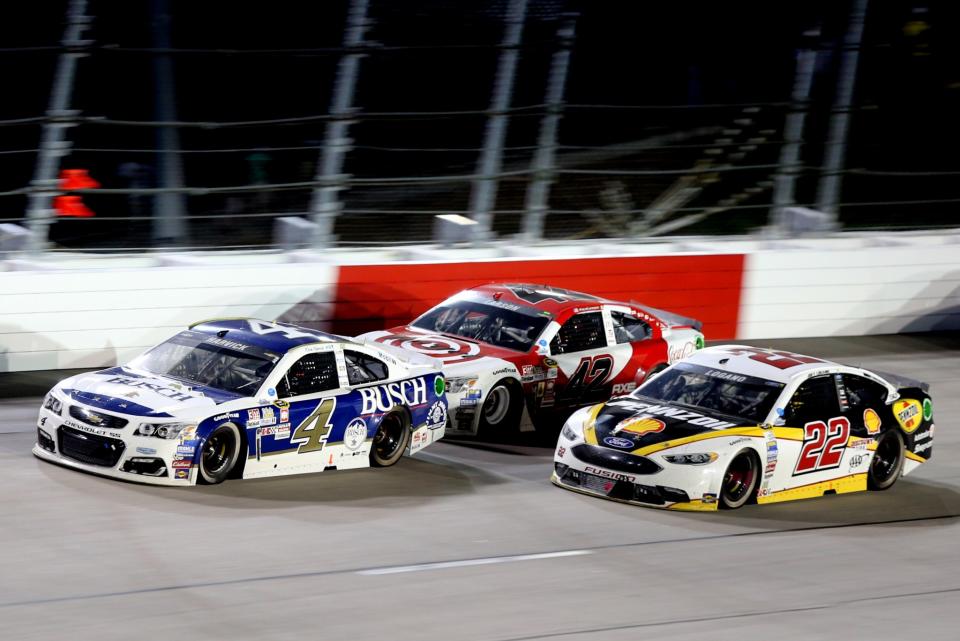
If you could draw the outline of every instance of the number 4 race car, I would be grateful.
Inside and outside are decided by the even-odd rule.
[[[633,302],[625,303],[602,299],[587,294],[541,285],[517,284],[490,284],[462,291],[423,314],[407,326],[365,334],[361,337],[418,352],[442,360],[447,378],[451,420],[447,433],[469,435],[490,430],[531,429],[543,419],[561,421],[571,410],[629,392],[652,373],[704,346],[699,322]]]
[[[750,501],[767,503],[872,489],[885,490],[931,457],[934,432],[932,405],[926,384],[899,377],[785,352],[739,346],[709,347],[671,366],[627,396],[576,412],[566,423],[559,438],[552,481],[560,487],[635,504],[690,510],[737,508]]]
[[[39,414],[35,455],[41,459],[105,476],[161,485],[185,485],[221,482],[230,475],[246,478],[395,464],[404,453],[412,454],[443,437],[446,423],[445,383],[439,363],[421,355],[284,324],[250,319],[211,320],[191,326],[124,366],[70,377],[56,385],[46,396]]]

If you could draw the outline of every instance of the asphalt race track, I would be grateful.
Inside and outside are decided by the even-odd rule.
[[[886,492],[838,496],[716,513],[674,513],[607,502],[555,488],[548,481],[552,448],[529,443],[485,444],[442,443],[392,468],[225,483],[221,486],[175,489],[140,486],[82,474],[39,461],[31,455],[38,399],[0,400],[0,639],[322,639],[341,640],[390,639],[496,641],[539,639],[589,640],[680,639],[960,639],[960,414],[960,336],[775,341],[777,346],[915,377],[931,383],[937,429],[933,461]]]

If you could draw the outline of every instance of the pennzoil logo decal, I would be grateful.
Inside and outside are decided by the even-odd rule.
[[[911,433],[917,429],[922,423],[922,407],[919,401],[913,399],[897,400],[893,406],[893,412],[896,419],[905,432]]]

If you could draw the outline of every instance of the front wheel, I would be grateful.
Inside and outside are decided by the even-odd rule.
[[[903,468],[905,447],[903,437],[898,429],[890,429],[877,440],[877,446],[872,459],[868,473],[868,487],[872,490],[885,490],[893,486],[899,477]]]
[[[394,464],[402,457],[410,438],[410,427],[404,413],[394,411],[383,417],[373,440],[370,457],[372,465],[378,467],[388,467]]]
[[[241,440],[238,428],[231,424],[225,424],[216,428],[207,438],[202,447],[199,468],[198,481],[208,484],[217,484],[225,480],[235,465],[239,457]]]
[[[486,436],[495,431],[501,433],[507,430],[515,429],[518,425],[522,408],[522,393],[516,386],[504,381],[500,381],[489,391],[481,409],[480,416],[479,433]]]
[[[753,496],[760,475],[759,470],[759,464],[756,456],[753,452],[745,450],[736,455],[729,465],[724,474],[720,497],[720,505],[727,509],[737,509],[746,503]]]

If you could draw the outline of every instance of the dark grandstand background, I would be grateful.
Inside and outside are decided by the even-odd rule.
[[[803,153],[803,164],[819,167],[850,3],[845,1],[590,2],[530,0],[513,107],[542,104],[559,17],[568,12],[579,14],[565,101],[578,105],[677,106],[663,109],[621,110],[571,109],[565,114],[560,131],[560,145],[599,147],[730,121],[741,104],[780,105],[789,101],[797,49],[809,29],[820,26],[820,58]],[[178,119],[188,121],[258,120],[323,114],[328,111],[348,2],[256,3],[169,1],[173,54]],[[957,170],[960,8],[951,1],[874,0],[869,6],[846,166],[877,171],[946,172]],[[507,1],[371,1],[370,53],[362,62],[355,104],[361,112],[484,110],[488,108]],[[123,120],[156,119],[152,56],[155,2],[91,1],[93,53],[80,62],[73,103],[84,115]],[[478,116],[361,119],[350,133],[358,146],[347,157],[346,171],[364,177],[444,175],[473,172],[487,118]],[[22,49],[60,44],[66,1],[17,4],[16,18],[0,22],[0,119],[39,116],[46,110],[57,52]],[[274,150],[255,158],[254,153],[184,154],[185,184],[192,186],[240,185],[258,181],[283,182],[313,179],[318,150]],[[183,149],[317,146],[323,143],[324,124],[320,121],[284,126],[181,130]],[[955,175],[888,178],[853,174],[845,178],[843,202],[954,198]],[[157,145],[154,128],[87,124],[70,131],[77,148],[150,150]],[[193,196],[188,207],[192,214],[255,210],[304,211],[310,191],[255,197]],[[56,225],[55,240],[106,239],[140,229],[127,223],[110,224],[110,217],[129,215],[129,199],[115,196],[87,197],[98,214],[97,226]],[[911,207],[844,208],[840,216],[848,225],[903,224],[905,218],[938,224],[951,219],[956,203]],[[154,171],[156,154],[143,152],[74,152],[63,165],[86,168],[105,187],[126,187],[118,167],[133,160]],[[407,202],[392,189],[347,195],[348,206],[424,206],[465,209],[468,185],[456,190]],[[533,110],[510,118],[506,165],[528,166],[540,123],[539,111]],[[26,186],[33,175],[35,153],[0,154],[0,192]],[[40,126],[2,128],[1,152],[37,148]],[[637,167],[687,167],[696,157],[678,152],[648,156]],[[25,197],[0,198],[3,219],[22,214]],[[813,201],[817,175],[809,174],[800,182],[799,202]],[[503,186],[498,209],[519,209],[518,190]],[[665,185],[655,181],[632,191],[640,206]],[[774,127],[783,127],[783,106],[764,110]],[[600,188],[584,185],[584,206],[590,206]],[[779,147],[772,144],[761,160],[776,163]],[[396,151],[386,149],[452,148],[464,151]],[[515,232],[515,223],[504,218],[503,233]],[[312,49],[299,53],[262,51],[273,49]],[[683,109],[703,105],[733,105],[728,108]]]

